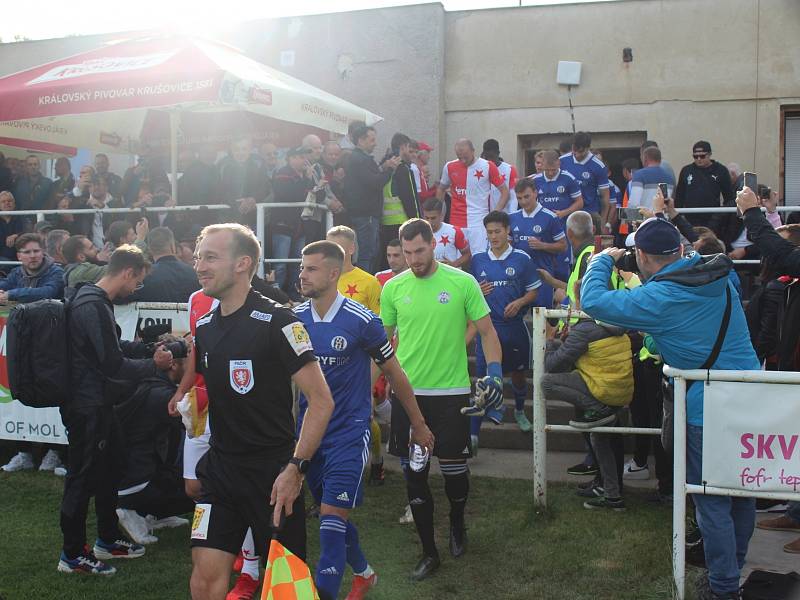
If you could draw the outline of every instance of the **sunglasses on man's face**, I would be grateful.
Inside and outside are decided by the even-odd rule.
[[[704,159],[709,155],[706,153],[700,153],[698,154],[693,154],[693,158],[696,159]]]

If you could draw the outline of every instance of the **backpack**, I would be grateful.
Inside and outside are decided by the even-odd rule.
[[[11,396],[27,406],[37,408],[62,406],[69,401],[71,388],[69,368],[67,322],[67,306],[61,300],[46,299],[18,305],[11,309],[6,323],[7,349],[7,364]]]

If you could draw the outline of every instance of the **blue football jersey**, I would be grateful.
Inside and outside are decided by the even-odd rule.
[[[357,302],[340,294],[324,318],[317,314],[310,300],[295,307],[294,312],[304,325],[310,337],[321,368],[334,399],[335,407],[322,442],[325,446],[362,436],[365,428],[369,427],[372,411],[372,402],[370,364],[372,360],[380,364],[391,358],[394,353],[380,318]],[[298,433],[308,406],[307,400],[302,393],[299,398]]]
[[[571,152],[560,157],[561,169],[570,173],[579,183],[584,202],[584,210],[588,212],[599,213],[600,207],[599,190],[609,188],[609,183],[606,166],[596,156],[589,152],[583,161],[577,162]]]
[[[493,284],[493,290],[486,298],[490,311],[491,320],[495,323],[522,321],[524,314],[523,310],[519,311],[515,317],[508,319],[504,317],[505,308],[509,303],[522,297],[529,291],[539,288],[541,284],[533,262],[528,254],[509,245],[508,249],[498,259],[490,250],[473,255],[470,266],[472,274],[478,282],[487,281]]]
[[[581,194],[580,185],[570,173],[560,170],[554,179],[547,179],[543,173],[538,174],[534,176],[533,181],[536,186],[537,192],[537,200],[540,205],[553,212],[568,209]],[[562,219],[563,224],[567,219]]]
[[[621,206],[622,202],[622,193],[618,186],[609,179],[609,203],[611,207],[617,207]]]
[[[537,250],[530,247],[528,240],[532,238],[536,238],[545,243],[553,243],[565,238],[565,232],[561,220],[551,211],[545,208],[541,204],[537,204],[537,208],[530,215],[523,210],[516,211],[510,215],[510,224],[512,243],[515,248],[525,252],[530,256],[534,263],[535,268],[545,269],[552,274],[554,268],[555,254]]]

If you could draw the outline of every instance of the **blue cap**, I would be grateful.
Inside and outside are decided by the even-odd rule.
[[[679,231],[672,223],[665,219],[656,217],[653,217],[644,221],[635,232],[634,241],[637,248],[643,252],[654,255],[670,255],[679,252],[681,248],[681,237]]]

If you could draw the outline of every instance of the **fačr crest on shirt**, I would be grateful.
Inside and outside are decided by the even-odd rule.
[[[254,378],[252,360],[231,360],[229,364],[230,380],[231,387],[238,393],[244,395],[253,389],[254,383]]]

